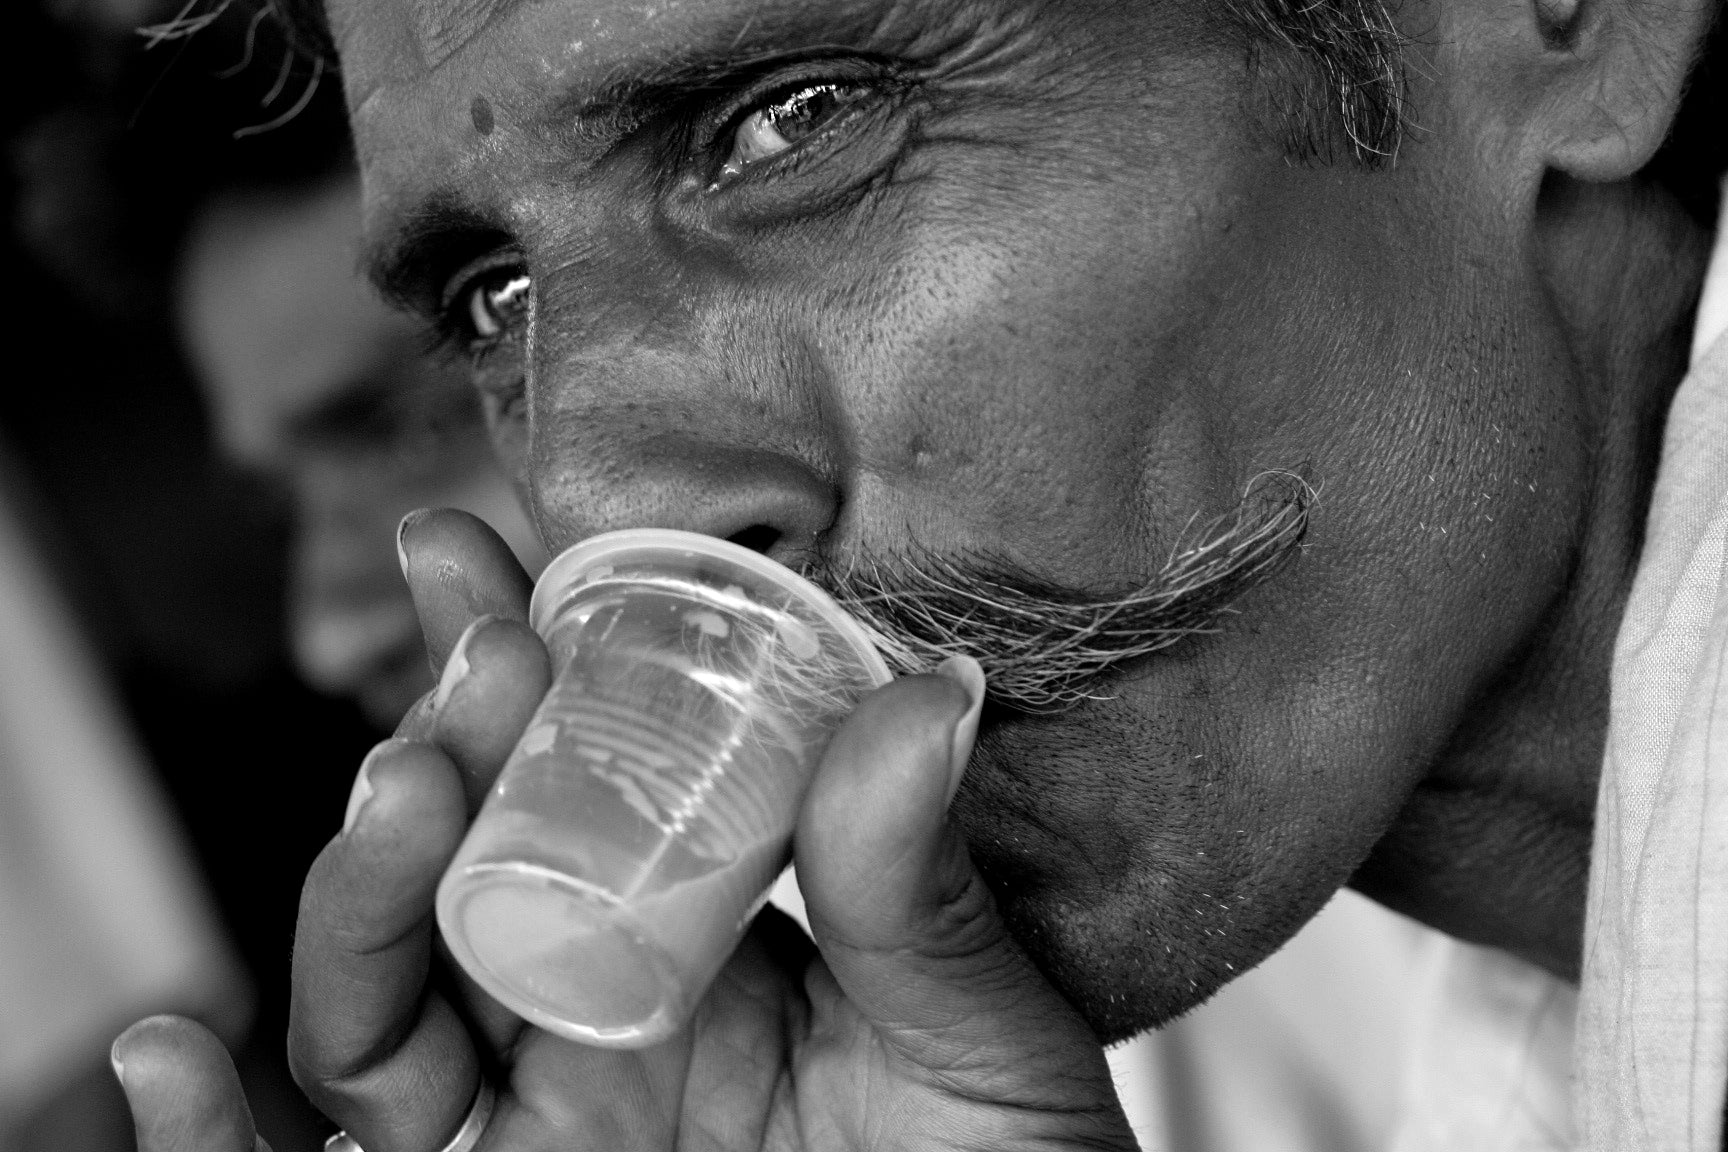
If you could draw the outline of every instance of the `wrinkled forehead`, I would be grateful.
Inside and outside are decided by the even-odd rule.
[[[438,172],[447,177],[476,169],[497,145],[494,128],[543,126],[605,99],[608,88],[653,81],[655,74],[739,58],[831,44],[847,47],[902,47],[940,34],[962,8],[1012,7],[1015,0],[457,0],[328,0],[366,186],[369,219],[379,199],[399,200],[420,174]]]

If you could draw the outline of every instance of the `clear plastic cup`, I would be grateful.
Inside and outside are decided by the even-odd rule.
[[[435,900],[440,929],[455,958],[489,994],[541,1028],[587,1043],[615,1047],[649,1046],[679,1029],[735,946],[789,858],[791,832],[807,783],[833,731],[865,693],[889,680],[888,670],[863,628],[815,585],[758,553],[712,537],[670,530],[631,530],[594,537],[556,557],[534,588],[530,619],[550,650],[556,677],[442,880]]]

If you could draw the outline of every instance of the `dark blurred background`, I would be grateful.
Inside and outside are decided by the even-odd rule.
[[[192,207],[210,188],[258,172],[287,179],[328,166],[342,139],[339,85],[327,75],[310,94],[311,66],[291,58],[277,29],[237,3],[199,34],[147,46],[135,28],[174,16],[148,0],[87,5],[18,0],[10,8],[3,116],[8,149],[4,262],[12,365],[0,394],[0,449],[8,490],[111,681],[180,822],[254,988],[254,1014],[238,1057],[261,1127],[279,1152],[318,1147],[326,1130],[289,1084],[282,1054],[292,930],[299,885],[312,858],[339,826],[353,769],[374,735],[351,704],[311,693],[292,673],[282,637],[287,508],[271,488],[223,462],[214,450],[205,410],[174,336],[169,300],[170,264]],[[56,1091],[1,1138],[22,1149],[62,1152],[131,1147],[129,1126],[103,1050],[87,1067],[66,1070]],[[282,126],[236,138],[235,131],[267,124],[294,109]]]

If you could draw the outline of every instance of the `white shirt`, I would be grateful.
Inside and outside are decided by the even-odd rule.
[[[1720,232],[1693,345],[1694,364],[1670,408],[1644,551],[1616,646],[1610,722],[1591,871],[1577,1046],[1578,1104],[1584,1147],[1593,1152],[1719,1152],[1728,1075],[1728,227]]]

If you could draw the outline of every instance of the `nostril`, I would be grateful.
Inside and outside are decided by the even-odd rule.
[[[756,524],[746,528],[728,537],[728,541],[765,555],[780,541],[783,533],[770,525]]]

